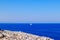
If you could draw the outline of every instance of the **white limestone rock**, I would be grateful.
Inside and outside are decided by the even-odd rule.
[[[46,37],[34,35],[22,32],[12,31],[6,31],[8,30],[1,31],[0,29],[0,40],[53,40],[53,39]]]

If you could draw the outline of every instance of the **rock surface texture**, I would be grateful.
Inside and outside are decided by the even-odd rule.
[[[47,37],[39,36],[34,35],[22,32],[11,31],[3,30],[5,31],[0,30],[0,40],[54,40],[52,39]]]

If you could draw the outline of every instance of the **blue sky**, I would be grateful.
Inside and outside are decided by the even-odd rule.
[[[12,22],[15,23],[15,22],[19,23],[17,22],[22,23],[20,22],[24,23],[25,22],[26,23],[35,22],[39,23],[44,22],[42,23],[46,22],[50,23],[51,22],[60,22],[60,0],[0,0],[0,22]]]

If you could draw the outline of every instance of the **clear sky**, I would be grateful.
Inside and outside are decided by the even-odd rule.
[[[12,22],[15,23],[15,22],[19,23],[17,22],[22,23],[20,22],[24,23],[37,22],[37,23],[46,22],[50,22],[48,23],[53,22],[60,22],[60,0],[0,0],[0,22]]]

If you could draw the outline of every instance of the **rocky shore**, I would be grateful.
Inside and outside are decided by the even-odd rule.
[[[1,30],[0,31],[0,40],[54,40],[48,37],[39,36],[35,35],[22,32],[13,31]]]

